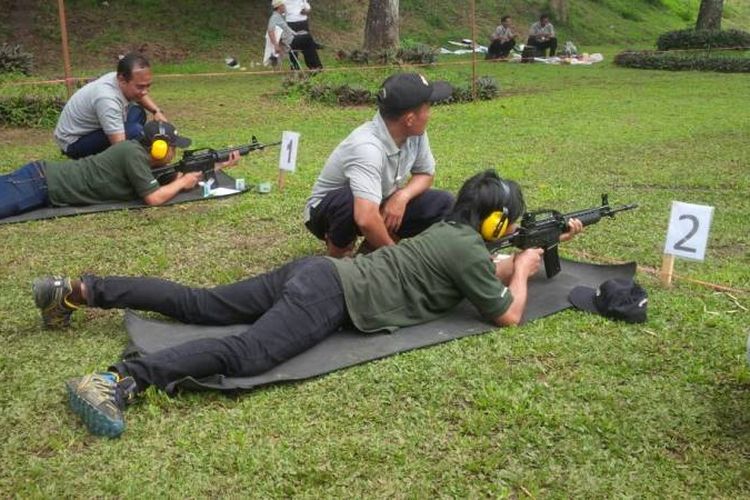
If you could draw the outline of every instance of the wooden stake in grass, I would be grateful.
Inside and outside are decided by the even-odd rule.
[[[660,272],[660,280],[663,285],[667,287],[671,286],[673,277],[675,256],[670,254],[663,254],[662,266]]]

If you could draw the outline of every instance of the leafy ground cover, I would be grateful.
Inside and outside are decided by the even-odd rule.
[[[478,73],[493,76],[501,83],[501,99],[433,108],[429,132],[438,164],[437,187],[455,191],[466,177],[489,166],[522,183],[530,208],[553,207],[566,211],[593,205],[605,191],[614,203],[639,203],[640,209],[596,226],[562,250],[565,255],[604,262],[636,260],[644,268],[659,267],[671,200],[716,206],[706,263],[676,262],[679,276],[733,288],[727,293],[683,279],[667,290],[645,269],[636,276],[650,292],[650,319],[645,325],[623,325],[571,310],[529,324],[378,361],[306,382],[272,387],[233,397],[210,394],[184,394],[172,399],[152,390],[126,414],[128,429],[118,441],[90,437],[67,409],[62,382],[68,378],[107,366],[123,349],[126,339],[119,311],[82,311],[68,332],[42,331],[29,291],[32,278],[48,272],[153,275],[199,285],[226,283],[323,249],[301,225],[301,208],[327,155],[353,128],[374,114],[369,106],[343,109],[303,102],[282,94],[280,74],[177,78],[158,73],[152,94],[197,147],[238,144],[254,134],[268,142],[286,130],[302,132],[298,172],[288,177],[286,190],[187,205],[0,226],[0,340],[0,496],[129,496],[476,497],[481,496],[542,497],[741,497],[750,494],[750,375],[745,358],[750,281],[747,223],[750,155],[746,114],[747,75],[642,71],[614,67],[609,61],[620,48],[601,48],[608,61],[588,68],[481,63]],[[48,129],[1,129],[0,172],[6,172],[33,158],[59,158]],[[269,151],[245,158],[234,174],[254,183],[277,178],[278,153]],[[467,81],[468,64],[423,70],[430,75]],[[357,69],[381,80],[387,69]]]

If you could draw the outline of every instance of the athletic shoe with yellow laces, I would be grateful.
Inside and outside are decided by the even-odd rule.
[[[41,311],[42,320],[45,327],[50,328],[64,328],[70,326],[70,320],[72,313],[79,308],[67,300],[72,291],[70,278],[58,276],[48,276],[35,279],[32,286],[32,289],[36,305]]]
[[[113,438],[118,436],[126,429],[123,414],[124,407],[135,398],[136,384],[132,377],[121,378],[116,372],[100,372],[69,380],[66,384],[70,408],[80,417],[91,434]]]

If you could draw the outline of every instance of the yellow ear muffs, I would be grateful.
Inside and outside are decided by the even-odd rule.
[[[494,241],[505,235],[509,225],[509,220],[506,208],[501,211],[497,211],[493,212],[487,217],[483,221],[481,225],[481,235],[485,241]]]
[[[166,131],[163,126],[162,122],[158,122],[159,128],[158,133],[153,138],[150,149],[150,153],[153,159],[158,160],[162,160],[166,158],[169,152],[169,147],[168,138],[166,134]]]
[[[157,160],[162,160],[167,157],[169,150],[169,146],[166,140],[162,139],[157,139],[152,142],[150,150],[151,157]]]
[[[486,241],[494,241],[503,237],[507,231],[511,221],[510,220],[507,207],[503,206],[502,211],[498,210],[493,212],[482,221],[480,229],[482,237]],[[502,192],[502,201],[505,206],[510,202],[511,193],[509,185],[501,179],[498,179]]]

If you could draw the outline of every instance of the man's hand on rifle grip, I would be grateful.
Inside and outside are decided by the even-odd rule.
[[[514,254],[514,273],[523,273],[526,277],[534,275],[539,269],[543,252],[542,248],[530,248]]]
[[[202,179],[204,175],[200,172],[190,172],[183,174],[178,173],[178,177],[177,181],[180,182],[183,190],[190,190],[194,188]]]

